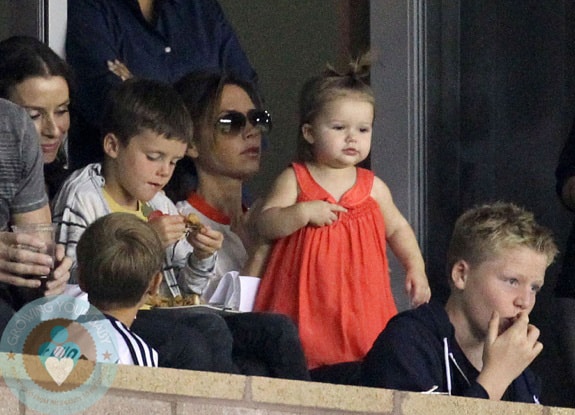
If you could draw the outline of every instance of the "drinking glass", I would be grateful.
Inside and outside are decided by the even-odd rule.
[[[42,279],[48,279],[51,277],[56,259],[55,254],[56,240],[55,242],[56,229],[56,225],[52,223],[34,223],[32,224],[21,224],[12,226],[12,231],[15,233],[25,233],[43,241],[46,245],[46,249],[41,251],[33,247],[20,245],[19,248],[28,249],[37,252],[41,252],[51,256],[53,265],[49,275],[39,277]]]

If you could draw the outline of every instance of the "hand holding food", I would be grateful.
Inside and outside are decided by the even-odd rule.
[[[201,222],[200,218],[195,214],[194,213],[190,213],[186,215],[185,214],[184,218],[186,229],[191,232],[199,232],[203,229],[205,229],[205,227]]]
[[[189,232],[187,235],[187,240],[194,248],[193,255],[199,259],[204,259],[212,255],[221,248],[223,240],[223,235],[221,232],[211,229],[209,226],[201,225],[201,229],[196,232]]]
[[[183,218],[179,215],[173,215],[165,214],[159,210],[155,210],[148,214],[148,222],[156,231],[165,247],[172,245],[182,238],[186,231],[186,229]]]

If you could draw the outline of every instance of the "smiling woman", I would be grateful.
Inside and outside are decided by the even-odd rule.
[[[70,87],[72,83],[71,71],[67,64],[46,45],[36,38],[24,36],[14,36],[0,42],[0,97],[10,100],[26,109],[34,124],[39,137],[43,155],[46,186],[48,193],[51,199],[67,176],[65,142],[70,125],[69,107],[70,99]]]

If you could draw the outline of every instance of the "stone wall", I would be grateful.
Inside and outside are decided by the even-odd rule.
[[[240,415],[255,414],[260,415],[319,414],[380,414],[417,415],[424,414],[457,415],[475,414],[490,415],[510,414],[533,415],[575,415],[575,409],[549,407],[531,404],[515,404],[475,399],[427,395],[389,390],[324,384],[256,377],[176,370],[162,368],[154,369],[130,366],[120,366],[113,385],[104,397],[83,413],[94,415],[124,414],[133,415],[182,415],[186,414],[219,415]],[[0,415],[29,415],[38,413],[28,409],[19,401],[2,380],[0,384]]]

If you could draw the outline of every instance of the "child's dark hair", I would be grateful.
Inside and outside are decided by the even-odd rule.
[[[117,212],[101,217],[90,225],[82,235],[77,246],[77,258],[79,270],[79,279],[81,287],[88,295],[90,303],[104,311],[113,309],[132,307],[138,304],[146,292],[154,276],[161,271],[165,252],[159,236],[151,226],[133,214]]]
[[[128,145],[131,138],[147,130],[163,136],[167,139],[175,139],[190,144],[193,137],[193,125],[188,112],[181,98],[171,86],[160,81],[133,78],[125,81],[118,85],[110,91],[103,113],[101,126],[102,137],[109,133],[114,133],[124,146]]]
[[[14,87],[29,78],[38,77],[60,76],[64,78],[68,84],[68,88],[72,91],[74,87],[74,81],[72,71],[68,64],[61,58],[48,46],[36,38],[27,36],[12,36],[0,42],[0,98],[10,99],[10,96]]]
[[[199,138],[202,130],[210,123],[214,122],[224,87],[228,85],[235,85],[243,89],[253,102],[256,108],[261,108],[261,98],[255,85],[230,73],[195,71],[187,74],[174,84],[174,88],[181,96],[191,116],[194,127],[194,140]],[[189,183],[190,177],[196,177],[193,159],[185,156],[177,165],[170,181],[164,190],[172,200],[177,201],[186,199],[195,186],[195,183]]]
[[[299,99],[299,114],[300,118],[297,142],[296,160],[302,162],[314,160],[312,145],[303,137],[302,128],[305,124],[311,124],[329,102],[342,97],[351,96],[359,97],[374,105],[374,95],[369,83],[369,77],[370,61],[369,54],[365,54],[351,62],[346,72],[338,72],[329,64],[321,75],[309,79],[302,87]]]

